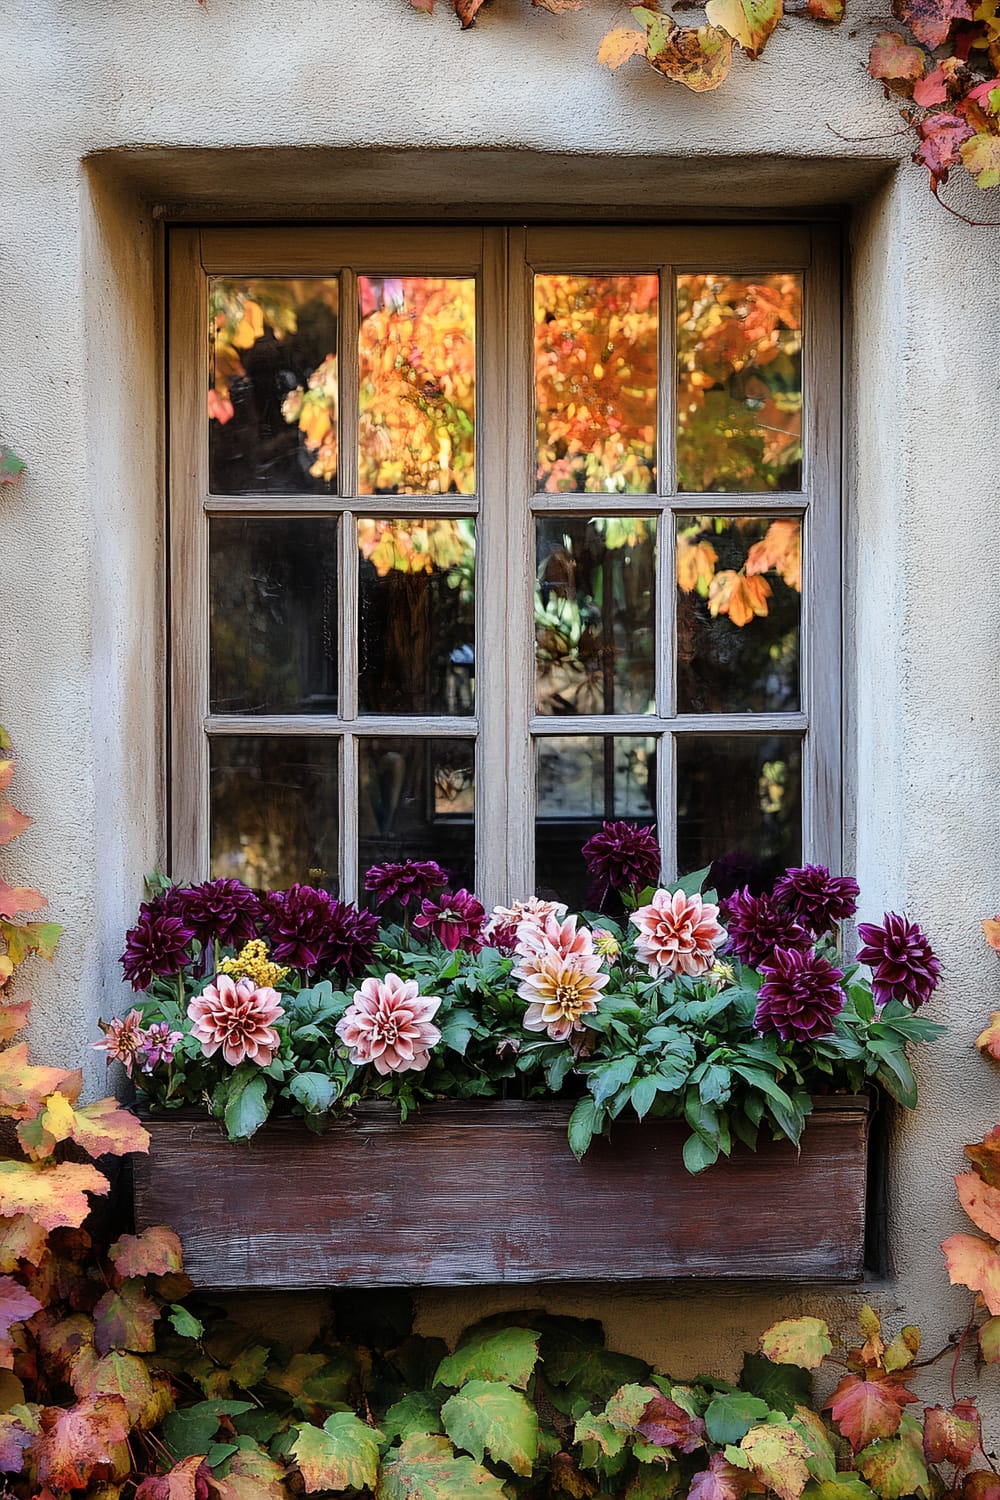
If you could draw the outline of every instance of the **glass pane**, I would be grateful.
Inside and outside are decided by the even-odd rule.
[[[656,491],[656,459],[658,275],[600,276],[545,274],[534,278],[537,490],[550,492],[643,493]]]
[[[795,711],[800,707],[799,656],[801,601],[801,520],[797,518],[753,516],[701,516],[677,518],[677,710],[688,713]]]
[[[677,279],[677,451],[678,487],[681,491],[706,492],[798,490],[802,480],[802,276],[782,273],[739,278],[716,274],[680,275]]]
[[[470,518],[434,518],[411,520],[361,518],[358,523],[359,567],[359,704],[360,714],[472,714],[474,691],[474,604],[475,522]]]
[[[370,738],[359,739],[359,864],[362,888],[366,871],[372,866],[405,859],[435,860],[446,872],[453,887],[475,888],[475,744],[472,739]]]
[[[210,488],[214,493],[239,494],[251,492],[336,493],[338,437],[337,342],[339,295],[336,277],[271,280],[211,278],[209,290],[210,363],[208,403]]]
[[[801,739],[787,735],[722,736],[718,735],[684,735],[677,738],[678,870],[682,875],[711,865],[710,883],[724,896],[747,883],[755,893],[767,888],[786,867],[801,863]]]
[[[567,902],[572,910],[586,909],[590,880],[580,852],[583,845],[605,820],[620,819],[645,825],[655,824],[657,740],[652,737],[626,736],[540,736],[536,742],[535,893]]]
[[[215,517],[210,520],[210,704],[212,713],[334,713],[337,705],[337,521],[331,518]]]
[[[301,881],[336,892],[338,883],[338,739],[322,737],[213,737],[210,744],[211,876],[239,878],[255,890],[284,888]]]
[[[385,278],[359,276],[360,335],[359,493],[364,494],[472,494],[475,489],[475,279],[409,276]]]
[[[535,624],[536,706],[538,714],[638,714],[655,711],[654,680],[655,519],[647,518],[541,518],[536,524]]]

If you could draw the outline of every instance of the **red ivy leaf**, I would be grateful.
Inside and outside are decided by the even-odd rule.
[[[967,1468],[981,1441],[980,1417],[974,1401],[956,1403],[950,1410],[940,1406],[926,1407],[923,1434],[923,1450],[927,1462],[936,1464],[945,1461],[962,1469]]]
[[[1000,1314],[1000,1258],[996,1246],[968,1234],[954,1234],[942,1242],[950,1279],[952,1285],[963,1285],[980,1293],[991,1314]]]
[[[1000,1478],[990,1470],[975,1470],[965,1476],[962,1487],[963,1500],[1000,1500]]]
[[[11,1276],[3,1274],[0,1278],[0,1341],[5,1341],[12,1326],[25,1321],[42,1309],[42,1303],[23,1286]]]
[[[904,23],[917,38],[929,48],[933,49],[945,44],[954,21],[965,21],[971,19],[972,11],[969,0],[892,0],[892,13],[896,19]]]
[[[47,1235],[44,1229],[24,1214],[0,1221],[0,1272],[7,1273],[17,1270],[22,1260],[37,1266],[45,1253],[47,1246]]]
[[[1000,953],[1000,913],[994,919],[984,919],[981,923],[986,941],[991,948]]]
[[[901,33],[884,31],[878,34],[871,44],[868,69],[870,76],[876,80],[891,81],[920,79],[923,75],[925,54],[922,49],[907,43]]]
[[[964,1148],[964,1152],[985,1182],[994,1187],[1000,1187],[1000,1125],[989,1130],[981,1142],[967,1144]]]
[[[0,878],[0,916],[11,918],[27,913],[33,913],[48,905],[47,900],[37,889],[20,887],[11,887]]]
[[[125,1234],[110,1248],[109,1255],[119,1275],[124,1278],[148,1276],[159,1276],[181,1272],[183,1268],[181,1243],[175,1231],[163,1226],[154,1226],[143,1231],[137,1236]]]
[[[750,1482],[750,1476],[728,1461],[722,1453],[716,1453],[711,1457],[708,1469],[694,1475],[688,1494],[688,1500],[742,1500]]]
[[[37,1412],[26,1406],[22,1405],[9,1412],[0,1414],[0,1471],[7,1473],[21,1473],[24,1465],[23,1453],[30,1446],[38,1430]]]
[[[454,7],[464,30],[473,24],[477,14],[485,0],[454,0]]]
[[[135,1500],[209,1500],[211,1472],[204,1457],[200,1455],[193,1455],[182,1460],[164,1475],[149,1476],[136,1489]]]
[[[923,119],[917,127],[921,143],[914,154],[914,160],[926,167],[930,173],[932,187],[935,189],[946,181],[951,167],[957,164],[961,158],[960,150],[962,143],[974,133],[971,126],[958,115],[946,112],[938,112]]]
[[[41,1434],[31,1448],[39,1483],[59,1491],[86,1489],[92,1481],[110,1478],[114,1471],[116,1459],[114,1449],[126,1441],[129,1430],[128,1413],[124,1402],[118,1397],[101,1397],[80,1402],[67,1410],[56,1407],[45,1408],[41,1415]]]
[[[636,1426],[637,1433],[653,1446],[675,1449],[683,1453],[691,1453],[704,1442],[705,1424],[701,1418],[693,1417],[666,1396],[658,1395],[647,1403]]]
[[[155,1347],[154,1326],[160,1311],[158,1304],[148,1296],[141,1280],[126,1280],[118,1290],[111,1290],[104,1294],[94,1308],[95,1332],[95,1344],[99,1353],[104,1354],[113,1349],[149,1352]]]
[[[957,1175],[954,1179],[960,1203],[967,1214],[976,1226],[995,1239],[1000,1240],[1000,1188],[988,1185],[975,1171]]]
[[[904,1406],[917,1399],[902,1383],[898,1376],[885,1376],[875,1379],[863,1379],[855,1374],[848,1374],[839,1384],[824,1409],[829,1409],[834,1422],[841,1434],[848,1439],[855,1454],[877,1438],[891,1437],[898,1431]]]

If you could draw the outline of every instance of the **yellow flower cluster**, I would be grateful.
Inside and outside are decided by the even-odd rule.
[[[267,987],[275,988],[288,973],[290,969],[269,962],[267,945],[262,939],[255,939],[248,942],[235,958],[223,960],[220,971],[233,976],[250,978],[258,988]]]

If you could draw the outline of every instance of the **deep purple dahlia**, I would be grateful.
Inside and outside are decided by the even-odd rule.
[[[304,970],[334,967],[343,979],[357,976],[371,963],[378,934],[378,917],[373,913],[360,911],[351,904],[338,901],[325,891],[298,883],[284,891],[273,891],[263,899],[264,919],[272,939],[272,958],[277,963]]]
[[[377,903],[381,905],[395,898],[405,907],[413,897],[420,901],[447,884],[447,875],[436,862],[406,859],[400,862],[390,862],[369,868],[365,877],[365,889],[374,893]]]
[[[446,949],[453,952],[460,948],[465,952],[476,953],[484,946],[483,928],[486,920],[485,909],[479,900],[464,888],[454,892],[445,889],[435,900],[423,899],[420,914],[414,917],[413,927],[428,931],[439,940]]]
[[[720,918],[728,933],[727,951],[751,967],[758,968],[769,961],[777,948],[805,950],[812,947],[812,939],[791,910],[780,907],[770,895],[753,896],[745,886],[720,903]]]
[[[940,981],[941,966],[920,926],[899,914],[885,913],[883,926],[860,922],[857,931],[864,945],[857,953],[858,961],[870,966],[872,973],[872,990],[876,1003],[881,1006],[891,1000],[908,1001],[916,1008],[928,1000]]]
[[[835,1020],[844,1006],[846,997],[841,986],[844,972],[811,950],[785,949],[779,947],[761,968],[765,980],[759,991],[754,1023],[760,1032],[775,1031],[785,1041],[806,1040],[831,1034]]]
[[[622,821],[606,821],[600,830],[588,839],[581,851],[592,880],[588,899],[599,907],[612,891],[640,890],[659,881],[662,857],[653,825],[637,825]]]
[[[124,976],[138,992],[147,989],[155,976],[174,976],[192,960],[190,948],[195,932],[173,908],[173,898],[157,897],[150,902],[141,904],[137,921],[126,935],[126,948],[120,959]]]
[[[859,886],[852,877],[832,875],[827,867],[820,865],[807,865],[800,868],[789,868],[775,883],[772,896],[779,905],[791,911],[797,920],[816,938],[827,932],[836,932],[838,922],[852,917],[856,911]]]
[[[226,878],[177,889],[174,897],[180,916],[204,946],[217,941],[221,946],[238,947],[257,936],[257,928],[262,918],[262,905],[259,897],[239,880]]]

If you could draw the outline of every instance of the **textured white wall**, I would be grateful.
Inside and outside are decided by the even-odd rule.
[[[859,36],[794,22],[782,27],[757,65],[741,60],[720,94],[697,97],[633,65],[613,77],[596,66],[596,45],[618,10],[602,0],[557,20],[517,0],[496,0],[467,36],[447,14],[428,19],[396,0],[163,0],[154,7],[136,0],[7,0],[0,21],[5,70],[0,267],[0,433],[31,466],[21,489],[0,499],[3,614],[0,632],[0,712],[22,752],[16,798],[38,823],[9,853],[15,874],[43,886],[68,933],[52,971],[34,974],[36,1044],[53,1061],[89,1060],[96,1016],[123,1002],[114,961],[145,870],[162,856],[162,499],[156,207],[213,217],[469,212],[498,207],[643,213],[851,205],[851,240],[847,766],[856,860],[868,917],[889,903],[925,920],[947,969],[937,1011],[950,1030],[921,1066],[921,1108],[896,1126],[889,1191],[895,1276],[872,1296],[941,1336],[964,1319],[966,1296],[947,1287],[937,1242],[959,1222],[949,1181],[963,1142],[1000,1116],[995,1079],[970,1051],[978,1021],[1000,988],[1000,972],[980,944],[977,919],[1000,906],[1000,798],[1000,576],[996,556],[999,236],[945,215],[906,160],[895,113],[864,76],[869,19],[858,13]],[[730,1368],[768,1320],[805,1304],[842,1321],[858,1299],[834,1294],[675,1293],[647,1288],[609,1295],[601,1289],[425,1294],[422,1324],[448,1333],[482,1312],[529,1301],[604,1316],[617,1342],[683,1371]]]

